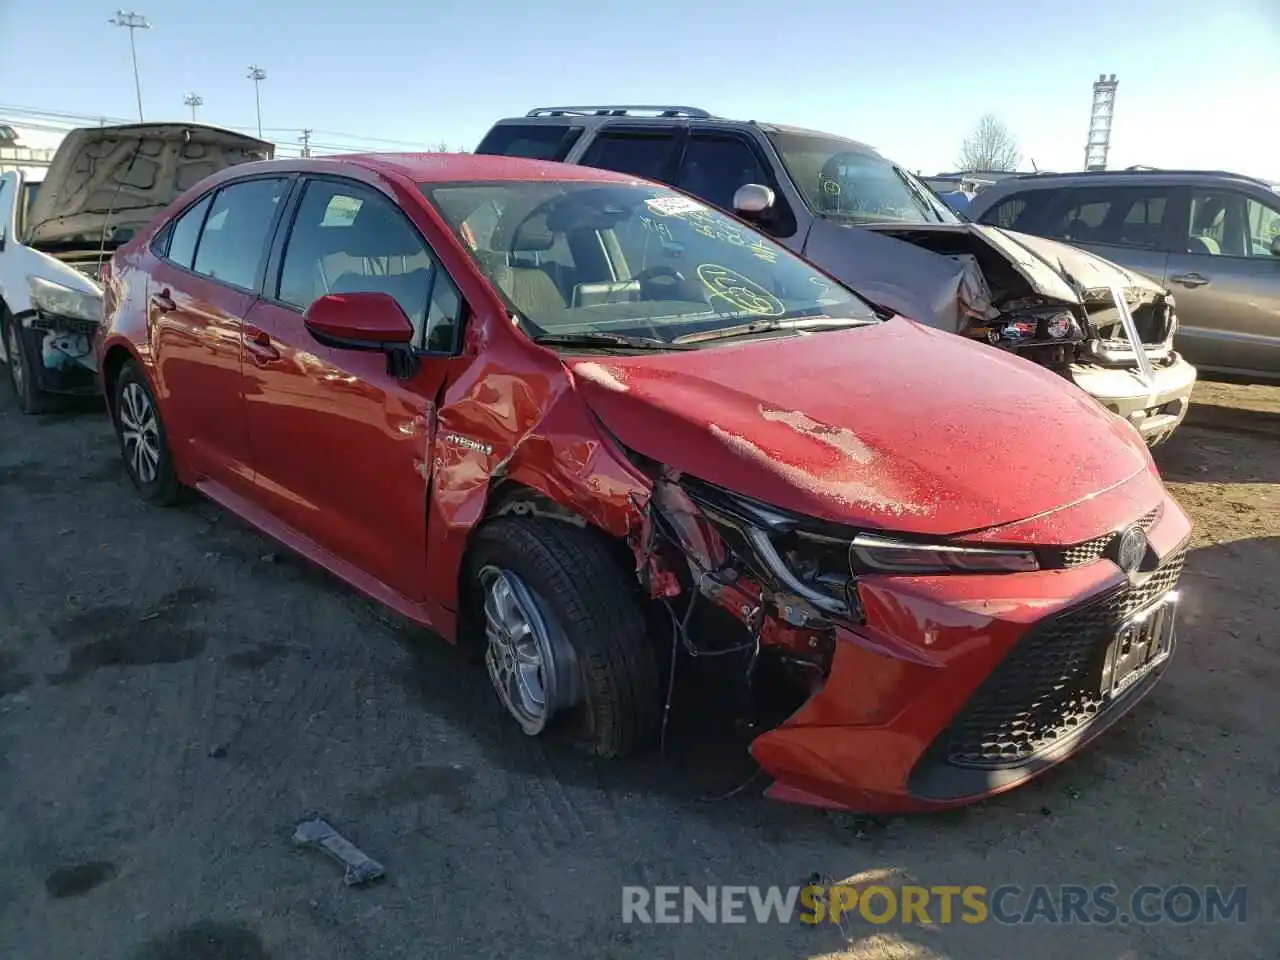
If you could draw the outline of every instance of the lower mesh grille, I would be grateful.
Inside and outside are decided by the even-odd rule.
[[[1021,765],[1092,720],[1106,705],[1098,690],[1103,658],[1121,623],[1176,586],[1185,558],[1185,545],[1170,554],[1142,584],[1121,589],[1049,619],[1035,626],[996,668],[934,744],[931,754],[955,766],[992,769]]]

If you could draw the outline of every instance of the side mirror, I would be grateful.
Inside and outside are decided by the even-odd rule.
[[[1280,257],[1280,234],[1278,234],[1272,238],[1270,246],[1270,253],[1274,256]],[[0,238],[0,249],[2,249],[2,238]]]
[[[733,199],[734,211],[745,219],[756,220],[765,218],[774,207],[776,200],[775,192],[769,187],[753,183],[749,183],[741,186],[736,190]]]
[[[381,291],[326,295],[314,301],[304,314],[304,324],[313,337],[323,345],[339,349],[386,353],[388,361],[388,373],[399,377],[411,376],[416,368],[415,357],[411,346],[414,335],[412,324],[395,298]]]

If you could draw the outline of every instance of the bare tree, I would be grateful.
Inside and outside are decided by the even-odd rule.
[[[973,131],[962,143],[961,152],[956,162],[958,170],[969,171],[985,170],[994,171],[1016,171],[1020,156],[1016,140],[1006,126],[994,114],[988,113],[981,117]]]
[[[469,153],[470,151],[461,146],[456,146],[451,144],[447,141],[441,140],[434,145],[431,152],[440,153]]]

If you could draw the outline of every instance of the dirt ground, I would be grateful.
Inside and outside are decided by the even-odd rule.
[[[204,502],[176,510],[146,509],[127,486],[106,420],[94,411],[24,419],[0,389],[0,959],[313,960],[408,957],[635,958],[855,958],[859,960],[1124,960],[1280,958],[1276,853],[1280,832],[1280,636],[1280,389],[1203,384],[1189,422],[1156,459],[1198,525],[1186,575],[1180,649],[1163,683],[1118,729],[1038,783],[961,813],[872,821],[768,803],[754,788],[717,800],[745,778],[741,756],[678,732],[668,755],[609,765],[524,738],[498,713],[484,677],[451,648],[407,628]],[[802,884],[813,872],[841,879],[875,871],[929,885],[1076,884],[1247,885],[1247,922],[1193,926],[895,925],[625,925],[620,917],[623,884]],[[296,821],[318,810],[388,868],[387,881],[361,890],[343,886],[336,865],[289,842]]]

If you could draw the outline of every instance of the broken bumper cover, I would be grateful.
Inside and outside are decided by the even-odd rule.
[[[825,685],[786,723],[758,737],[751,745],[752,757],[776,780],[766,793],[774,799],[866,813],[890,813],[958,807],[1015,788],[1079,750],[1118,720],[1156,684],[1168,661],[1162,659],[1116,696],[1102,694],[1099,677],[1122,623],[1176,587],[1190,530],[1190,520],[1169,498],[1148,530],[1150,570],[1131,583],[1106,556],[1106,544],[1068,568],[995,576],[867,577],[859,586],[867,624],[838,628],[835,653]]]
[[[1185,417],[1197,378],[1197,370],[1177,353],[1170,353],[1168,361],[1154,366],[1152,379],[1148,382],[1137,369],[1113,368],[1092,364],[1075,364],[1069,369],[1072,381],[1114,413],[1129,421],[1151,446],[1164,442]]]
[[[97,360],[92,346],[100,325],[95,321],[57,316],[33,310],[20,315],[23,343],[41,391],[78,396],[91,396],[97,393]]]

